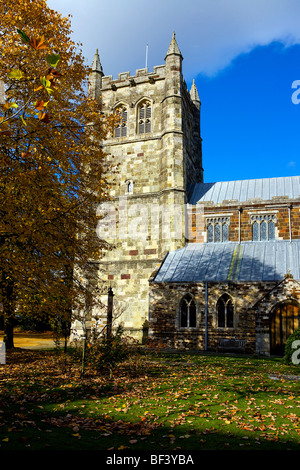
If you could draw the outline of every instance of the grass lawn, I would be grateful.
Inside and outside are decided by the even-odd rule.
[[[161,451],[222,450],[299,450],[300,438],[300,366],[286,366],[281,359],[223,356],[219,355],[141,354],[118,367],[111,378],[99,375],[87,367],[84,379],[80,379],[80,363],[73,362],[69,355],[66,364],[63,354],[55,351],[33,351],[17,349],[8,352],[6,364],[0,366],[1,403],[0,408],[0,450],[103,450],[107,451],[136,450]]]

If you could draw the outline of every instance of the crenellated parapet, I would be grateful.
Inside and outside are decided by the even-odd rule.
[[[135,75],[131,75],[129,71],[125,72],[119,73],[117,79],[114,79],[112,75],[104,76],[102,79],[102,90],[106,90],[110,88],[114,90],[124,87],[133,87],[138,85],[147,83],[154,84],[157,80],[161,80],[165,79],[166,73],[166,68],[165,64],[160,66],[155,66],[152,72],[148,72],[148,69],[146,68],[137,69]]]

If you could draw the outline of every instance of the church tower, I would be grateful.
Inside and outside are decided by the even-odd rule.
[[[200,130],[200,99],[194,82],[189,93],[182,73],[182,57],[174,33],[165,58],[165,64],[154,67],[152,73],[146,68],[138,69],[133,77],[129,72],[120,73],[117,79],[104,75],[98,52],[96,52],[89,81],[89,96],[101,100],[103,113],[119,112],[122,118],[112,134],[103,144],[103,149],[114,166],[118,164],[118,173],[111,176],[111,201],[104,205],[103,212],[107,215],[99,222],[98,233],[115,247],[97,262],[99,287],[105,284],[113,288],[115,305],[123,312],[119,320],[129,334],[139,337],[148,318],[148,281],[152,272],[170,250],[178,249],[185,245],[185,211],[187,200],[187,191],[189,184],[203,181],[202,156]]]

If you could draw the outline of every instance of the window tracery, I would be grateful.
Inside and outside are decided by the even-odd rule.
[[[251,216],[250,221],[252,225],[252,241],[260,241],[275,240],[275,230],[277,219],[275,214],[255,214]]]
[[[180,312],[179,325],[181,328],[185,328],[196,327],[196,306],[195,302],[193,298],[190,294],[186,294],[182,299],[180,303]]]
[[[227,242],[229,239],[229,233],[230,217],[225,216],[225,217],[206,217],[207,238],[207,242],[211,243],[214,242]]]
[[[127,135],[127,109],[125,106],[121,106],[116,109],[116,113],[119,114],[119,121],[115,127],[114,136],[118,138],[119,137],[126,137]]]
[[[217,306],[217,323],[219,328],[233,328],[234,324],[234,312],[233,303],[231,298],[228,294],[224,294],[218,299]]]
[[[139,134],[150,133],[151,131],[152,110],[151,103],[148,101],[144,101],[139,105],[138,110],[138,132]]]

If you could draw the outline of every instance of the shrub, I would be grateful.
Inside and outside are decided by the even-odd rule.
[[[127,359],[130,353],[130,349],[129,344],[123,337],[123,330],[121,326],[119,326],[115,334],[113,334],[109,337],[103,336],[91,343],[87,352],[88,356],[89,363],[95,367],[97,371],[102,372],[109,372],[110,378],[112,375],[112,371],[116,364],[122,362]]]
[[[300,350],[300,328],[297,328],[288,338],[285,346],[284,361],[287,363],[296,365],[300,365],[300,351],[298,354],[296,350]],[[295,341],[299,341],[299,343],[294,343]]]

